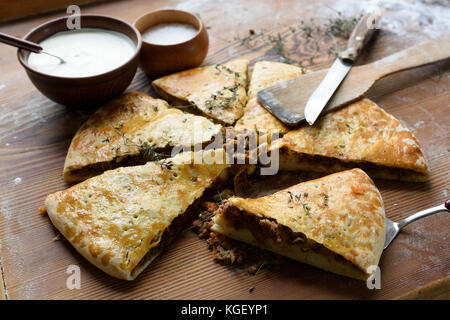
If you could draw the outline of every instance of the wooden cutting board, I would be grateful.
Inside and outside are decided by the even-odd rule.
[[[449,216],[443,212],[409,225],[383,254],[381,261],[381,290],[369,290],[364,282],[344,278],[288,260],[277,271],[263,268],[254,276],[248,275],[243,266],[223,266],[213,261],[205,243],[189,230],[182,233],[166,253],[159,257],[136,281],[130,282],[114,279],[92,266],[63,239],[59,239],[47,216],[38,212],[46,195],[68,187],[61,177],[66,151],[73,135],[87,115],[50,102],[33,87],[18,63],[13,48],[0,45],[0,259],[6,297],[10,299],[246,299],[317,299],[356,298],[373,299],[403,297],[448,297],[450,268]],[[450,115],[449,111],[450,85],[448,62],[402,73],[383,80],[368,94],[373,100],[407,125],[415,134],[425,150],[432,172],[429,183],[405,183],[379,180],[375,181],[383,196],[388,218],[397,221],[422,209],[442,203],[449,193],[450,181]],[[251,59],[251,66],[258,60],[279,60],[276,48],[261,44],[248,49],[235,35],[246,36],[250,30],[270,29],[287,37],[289,46],[299,59],[315,55],[314,64],[306,67],[313,70],[329,67],[332,60],[324,47],[318,55],[314,46],[301,31],[291,32],[289,27],[299,22],[299,11],[304,19],[325,15],[323,8],[331,6],[330,1],[294,1],[262,3],[258,1],[228,1],[218,6],[212,1],[140,1],[114,2],[86,8],[82,12],[109,14],[131,22],[142,13],[166,6],[176,7],[200,14],[207,26],[211,41],[209,54],[204,64],[220,63],[243,56]],[[378,36],[364,60],[370,62],[428,38],[418,32],[405,36],[383,31]],[[271,185],[271,190],[306,179],[302,174],[290,175],[263,178],[248,191],[258,194],[269,192],[264,186]],[[0,26],[1,32],[22,36],[31,28],[58,15],[52,14]],[[68,290],[66,269],[71,265],[79,266],[81,273],[81,289]],[[150,80],[139,71],[129,89],[151,93]]]

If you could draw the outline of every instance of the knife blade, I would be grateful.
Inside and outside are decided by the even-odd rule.
[[[377,20],[369,13],[361,18],[352,32],[347,44],[347,49],[340,53],[322,81],[307,101],[304,111],[304,115],[307,122],[312,126],[316,120],[350,70],[364,45],[368,42],[375,32]]]
[[[318,117],[323,109],[331,98],[336,90],[339,86],[350,70],[353,64],[337,59],[327,73],[325,77],[309,98],[305,107],[304,115],[307,122],[311,125],[315,122]]]

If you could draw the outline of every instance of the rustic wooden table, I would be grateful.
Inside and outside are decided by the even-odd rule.
[[[16,49],[0,44],[0,255],[3,280],[0,286],[0,297],[11,299],[224,299],[331,299],[351,298],[377,299],[403,297],[408,298],[450,298],[450,278],[449,215],[442,213],[409,225],[383,254],[381,261],[381,290],[369,290],[365,283],[337,276],[289,260],[278,270],[262,269],[254,276],[248,275],[243,267],[226,267],[214,262],[205,243],[190,231],[185,231],[164,255],[156,260],[136,281],[128,282],[114,279],[93,267],[75,251],[67,241],[58,237],[47,216],[38,212],[47,194],[68,187],[61,177],[65,155],[72,136],[88,115],[53,103],[39,93],[27,78],[16,57]],[[281,32],[293,57],[305,60],[305,67],[315,70],[329,66],[333,58],[326,53],[331,41],[317,51],[313,41],[299,28],[301,19],[308,23],[310,18],[336,17],[335,9],[347,15],[358,14],[364,7],[364,3],[355,0],[339,5],[327,0],[289,1],[205,1],[134,0],[109,2],[81,8],[83,13],[108,14],[132,23],[142,13],[165,7],[184,9],[199,14],[208,27],[210,38],[210,50],[204,64],[220,63],[242,56],[249,58],[252,66],[257,60],[280,60],[279,46],[261,43],[248,47],[239,40],[248,35],[250,28],[257,33],[263,29],[275,35]],[[448,197],[450,162],[449,63],[445,62],[391,76],[378,84],[368,96],[407,125],[421,142],[430,163],[432,174],[429,183],[405,183],[376,180],[385,202],[387,217],[396,221],[422,209],[440,204]],[[448,25],[442,24],[438,13],[447,9],[438,2],[432,6],[413,4],[403,8],[391,0],[385,17],[387,22],[362,60],[369,62],[430,38],[448,35]],[[22,36],[35,26],[64,13],[54,13],[0,25],[1,32]],[[68,265],[78,265],[81,269],[81,289],[68,290],[66,286]],[[129,89],[150,92],[150,80],[140,70]],[[314,55],[312,64],[307,60]]]

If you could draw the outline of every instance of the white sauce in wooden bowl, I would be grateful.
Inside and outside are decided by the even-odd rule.
[[[143,40],[150,43],[160,45],[170,45],[180,43],[187,41],[191,39],[198,33],[198,29],[193,26],[189,24],[179,23],[162,23],[152,27],[148,29],[142,33]]]
[[[65,63],[60,63],[59,59],[43,54],[30,53],[27,62],[33,69],[46,74],[65,77],[86,77],[101,74],[112,70],[120,66],[129,60],[136,53],[136,47],[132,40],[124,34],[114,31],[98,28],[83,28],[78,30],[64,31],[56,33],[45,39],[39,43],[45,51],[60,57],[66,61]]]

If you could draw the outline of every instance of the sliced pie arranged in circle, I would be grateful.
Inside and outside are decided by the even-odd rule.
[[[236,185],[254,171],[255,166],[233,164],[222,145],[205,151],[191,152],[194,147],[205,147],[224,131],[223,125],[235,125],[235,133],[253,131],[266,136],[278,131],[283,137],[269,142],[254,150],[268,151],[280,170],[334,173],[328,176],[298,184],[270,195],[255,199],[233,197],[223,201],[214,218],[213,231],[328,271],[358,279],[367,279],[378,264],[385,240],[385,218],[383,202],[379,192],[369,177],[410,181],[426,181],[429,175],[428,165],[417,139],[401,122],[368,99],[361,100],[324,115],[312,126],[306,125],[289,129],[263,108],[256,98],[257,91],[282,81],[302,76],[303,69],[278,62],[256,62],[247,97],[247,60],[239,59],[225,63],[188,70],[153,80],[154,89],[166,100],[189,113],[170,106],[166,101],[137,92],[128,93],[104,105],[84,123],[73,138],[66,158],[63,175],[66,181],[86,180],[66,190],[49,195],[45,203],[48,214],[53,224],[84,257],[100,269],[117,278],[133,280],[167,245],[179,230],[185,227],[197,214],[198,204],[219,191],[219,185],[231,181]],[[172,157],[174,147],[181,147],[182,153]]]

